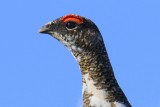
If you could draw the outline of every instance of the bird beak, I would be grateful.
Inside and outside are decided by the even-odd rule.
[[[42,27],[39,31],[39,33],[48,33],[48,30],[44,27]]]
[[[39,33],[46,34],[48,34],[55,38],[59,40],[61,40],[61,38],[55,33],[53,27],[54,29],[54,24],[51,22],[48,23],[42,27],[39,31]]]
[[[42,27],[39,31],[39,33],[50,34],[51,30],[51,23],[48,23]]]

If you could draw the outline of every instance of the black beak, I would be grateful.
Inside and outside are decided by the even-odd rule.
[[[51,29],[50,25],[51,27],[51,24],[46,24],[46,25],[42,27],[39,31],[39,33],[50,34]]]

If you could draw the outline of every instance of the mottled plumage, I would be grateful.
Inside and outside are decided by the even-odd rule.
[[[131,106],[123,92],[119,86],[115,78],[112,67],[109,60],[103,40],[102,36],[97,27],[92,21],[86,18],[77,15],[71,14],[70,14],[57,19],[53,21],[48,23],[40,29],[39,33],[44,33],[49,34],[58,40],[66,46],[71,52],[72,53],[79,64],[80,68],[82,72],[83,92],[83,106],[86,107],[131,107]]]

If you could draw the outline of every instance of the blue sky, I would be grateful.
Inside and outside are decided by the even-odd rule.
[[[4,0],[0,2],[0,14],[1,12],[0,21],[0,36],[0,103],[0,107],[80,107],[82,95],[81,94],[81,74],[78,65],[73,57],[67,49],[60,43],[58,41],[47,35],[42,35],[37,32],[39,28],[46,23],[64,15],[71,13],[79,14],[88,18],[95,22],[99,28],[103,36],[108,52],[116,77],[121,87],[125,93],[133,107],[160,107],[160,11],[160,0],[136,0],[132,1],[126,0],[101,0],[99,1],[87,0],[72,1],[60,0]]]

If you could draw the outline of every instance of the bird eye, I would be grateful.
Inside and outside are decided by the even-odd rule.
[[[71,29],[72,29],[76,28],[77,24],[77,23],[69,21],[69,22],[66,23],[66,28]]]

